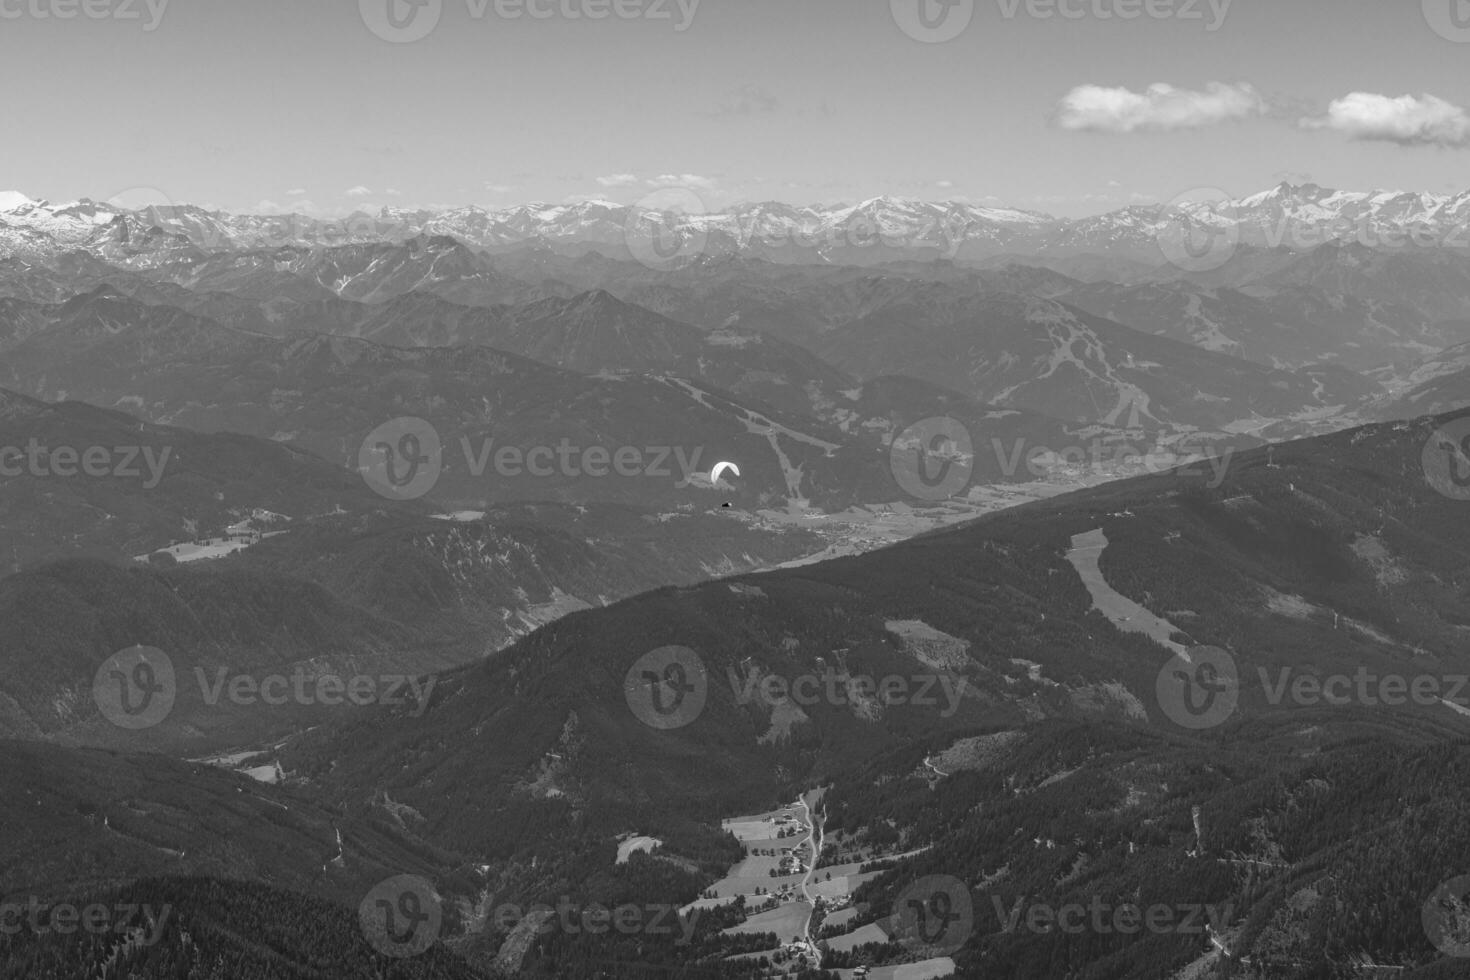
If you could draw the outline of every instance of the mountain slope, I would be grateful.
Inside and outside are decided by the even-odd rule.
[[[891,372],[904,373],[972,395],[984,401],[1038,411],[1061,418],[1128,427],[1167,424],[1217,428],[1255,417],[1281,417],[1360,403],[1373,388],[1371,382],[1352,383],[1336,377],[1330,388],[1319,388],[1311,380],[1147,334],[1049,301],[1008,293],[958,294],[944,287],[933,287],[827,334],[819,351],[836,365],[861,376]]]
[[[278,524],[328,513],[365,514],[387,504],[353,473],[303,451],[261,439],[224,433],[207,435],[180,428],[145,424],[132,416],[76,402],[49,404],[0,389],[0,441],[5,463],[0,470],[0,566],[9,571],[39,560],[86,554],[121,561],[177,543],[224,536],[228,527],[267,513]]]
[[[1088,589],[1067,557],[1075,537],[1101,528],[1111,543],[1101,569],[1114,587],[1173,620],[1182,642],[1225,646],[1245,665],[1321,671],[1341,656],[1383,671],[1415,661],[1447,671],[1465,662],[1460,639],[1470,615],[1461,575],[1470,540],[1453,517],[1462,505],[1429,488],[1418,461],[1433,425],[1424,423],[1362,430],[1233,458],[1222,486],[1209,488],[1207,470],[1127,481],[1010,511],[864,556],[691,589],[666,590],[559,621],[481,667],[446,678],[447,695],[421,718],[321,734],[306,756],[335,764],[318,775],[349,798],[382,780],[418,805],[448,839],[487,848],[476,814],[582,811],[611,825],[657,819],[655,803],[703,813],[751,792],[778,792],[786,779],[814,778],[906,740],[964,725],[1018,723],[1043,717],[1114,718],[1170,726],[1151,692],[1169,651],[1137,633],[1120,632],[1095,610]],[[820,702],[780,740],[760,743],[772,720],[768,705],[741,702],[725,675],[753,664],[790,677],[835,658],[907,675],[917,672],[967,677],[970,688],[950,715],[909,705],[870,713]],[[642,725],[624,704],[623,674],[643,654],[672,644],[693,648],[708,665],[708,701],[695,722],[669,736]],[[479,733],[441,756],[406,766],[409,747],[450,731]],[[922,623],[950,642],[951,653],[927,667],[906,623]],[[1278,711],[1255,684],[1242,692],[1242,718]],[[1409,709],[1450,730],[1464,722],[1454,711]],[[555,795],[532,775],[550,765]]]

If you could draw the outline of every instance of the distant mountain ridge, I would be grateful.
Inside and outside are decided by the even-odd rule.
[[[594,200],[560,205],[532,203],[496,210],[468,206],[441,210],[389,208],[330,220],[298,214],[259,215],[212,211],[189,204],[156,204],[134,210],[86,199],[64,205],[35,200],[15,192],[0,193],[0,256],[81,248],[94,252],[235,251],[284,246],[404,241],[421,236],[449,236],[477,249],[494,251],[541,240],[554,246],[625,247],[627,230],[649,215],[666,224],[675,238],[699,238],[706,253],[759,255],[777,261],[865,264],[911,255],[970,260],[1001,254],[1080,254],[1105,251],[1151,256],[1158,265],[1156,242],[1161,229],[1183,212],[1198,216],[1224,212],[1244,228],[1262,230],[1255,243],[1310,248],[1329,240],[1352,240],[1366,228],[1376,234],[1423,225],[1444,238],[1459,230],[1470,249],[1470,191],[1449,195],[1412,191],[1338,191],[1311,184],[1285,184],[1237,199],[1213,193],[1211,204],[1137,204],[1085,218],[1060,218],[1040,212],[957,200],[934,202],[883,196],[854,204],[799,206],[775,202],[743,203],[720,209],[704,209],[694,194],[679,190],[686,213],[671,219],[657,207]]]

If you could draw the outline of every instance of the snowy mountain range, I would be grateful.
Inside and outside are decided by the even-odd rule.
[[[1163,205],[1138,205],[1079,219],[958,201],[936,203],[883,196],[857,204],[800,207],[772,202],[745,204],[706,214],[691,195],[680,210],[673,207],[683,195],[654,196],[652,206],[595,201],[556,205],[534,203],[493,211],[471,206],[447,210],[384,209],[330,220],[298,214],[237,214],[184,204],[158,204],[136,209],[86,199],[64,205],[38,201],[16,192],[0,192],[0,257],[27,257],[80,248],[134,266],[166,263],[181,250],[212,252],[408,240],[420,236],[450,236],[474,248],[495,252],[536,243],[561,251],[626,251],[641,238],[685,255],[752,255],[785,262],[861,265],[914,257],[977,261],[1000,256],[1064,256],[1100,253],[1161,265],[1160,238],[1184,224],[1208,231],[1230,230],[1244,244],[1307,250],[1331,241],[1379,247],[1442,246],[1470,249],[1470,191],[1454,195],[1391,191],[1349,192],[1285,183],[1271,190],[1237,199],[1202,191]]]

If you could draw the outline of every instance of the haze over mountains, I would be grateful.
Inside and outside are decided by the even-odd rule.
[[[90,202],[60,207],[11,195],[2,214],[6,304],[0,315],[0,348],[10,353],[6,384],[37,397],[84,397],[108,407],[126,407],[144,384],[163,393],[143,414],[157,422],[188,417],[207,427],[209,399],[174,385],[221,389],[191,357],[229,349],[251,359],[263,357],[263,333],[283,340],[323,334],[403,347],[486,346],[581,374],[660,374],[693,380],[746,401],[750,410],[826,416],[862,381],[903,373],[1004,409],[1035,410],[1076,423],[1298,434],[1322,430],[1325,420],[1367,418],[1441,350],[1470,340],[1466,252],[1454,247],[1467,196],[1341,193],[1284,185],[1240,201],[1129,209],[1078,222],[998,209],[881,199],[841,210],[753,206],[724,216],[659,214],[595,203],[501,212],[396,213],[334,225],[171,206],[132,211]],[[138,331],[162,374],[88,378],[86,365],[52,363],[76,341],[77,319],[91,315],[103,325],[88,347],[105,362]],[[1208,271],[1170,265],[1159,239],[1175,224],[1217,231],[1228,217],[1230,260]],[[757,237],[799,239],[804,222],[826,237],[854,222],[871,222],[886,238],[861,258],[865,244],[789,249],[783,262],[751,244]],[[962,247],[939,257],[898,232],[922,227],[946,213],[961,214]],[[638,253],[641,220],[662,221],[659,233],[680,244],[668,266]],[[1329,229],[1326,239],[1256,243],[1250,230],[1274,221],[1289,229]],[[363,431],[303,437],[317,451],[346,462]],[[1391,227],[1445,231],[1430,247],[1365,238]],[[297,431],[284,404],[246,429],[270,439]],[[805,500],[821,493],[767,472],[768,492]],[[732,249],[721,246],[722,221],[748,219],[752,231]],[[829,432],[809,432],[825,454],[840,441]],[[284,364],[271,386],[287,392],[296,386]],[[1128,273],[1100,282],[1104,266],[1124,261]],[[346,422],[355,413],[338,404],[329,415]],[[78,297],[113,306],[100,315]]]
[[[999,207],[881,198],[842,208],[755,204],[703,215],[603,203],[358,214],[339,220],[0,197],[0,813],[0,894],[128,907],[129,940],[0,931],[0,975],[539,977],[994,976],[1159,979],[1462,975],[1456,947],[1422,920],[1437,887],[1466,872],[1467,674],[1470,419],[1470,194],[1350,193],[1286,184],[1266,193],[1064,219]],[[1211,909],[1207,929],[1043,931],[1006,911],[1091,904]],[[1308,698],[1355,674],[1441,681],[1428,699]],[[561,902],[578,909],[636,907],[636,928],[599,933],[517,910]],[[434,908],[431,942],[411,957],[365,925],[386,907],[412,917]],[[964,928],[925,930],[907,900],[927,887],[920,907]]]
[[[1304,249],[1361,235],[1385,236],[1365,243],[1390,247],[1441,245],[1469,249],[1470,191],[1451,196],[1409,191],[1352,192],[1286,183],[1267,191],[1234,199],[1214,190],[1167,205],[1136,205],[1093,217],[1064,220],[1037,212],[965,203],[882,197],[855,204],[800,207],[772,202],[744,204],[720,211],[706,210],[696,192],[684,189],[653,195],[646,204],[628,206],[603,200],[561,205],[536,203],[495,211],[472,207],[440,211],[386,208],[330,221],[299,214],[239,215],[177,203],[157,203],[136,211],[88,200],[60,205],[31,199],[18,192],[0,193],[0,220],[8,230],[0,241],[11,255],[80,247],[90,250],[132,248],[135,263],[157,262],[135,253],[170,250],[154,230],[205,251],[398,241],[424,236],[450,236],[474,248],[496,251],[530,243],[570,247],[575,255],[608,247],[627,249],[627,230],[646,218],[666,227],[672,239],[707,238],[699,250],[712,254],[747,253],[773,261],[873,264],[902,258],[978,260],[994,256],[1101,254],[1156,265],[1158,237],[1176,212],[1240,223],[1246,244]]]

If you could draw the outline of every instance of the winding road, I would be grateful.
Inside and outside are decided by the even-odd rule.
[[[813,844],[812,856],[807,873],[803,878],[800,887],[803,896],[811,908],[802,931],[805,940],[812,952],[816,968],[820,969],[822,957],[815,938],[812,934],[812,924],[815,913],[815,899],[809,891],[809,886],[817,870],[824,841],[824,830],[817,822],[806,797],[800,797],[797,802],[803,810],[808,831],[806,842]]]

